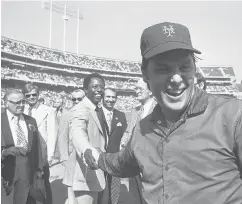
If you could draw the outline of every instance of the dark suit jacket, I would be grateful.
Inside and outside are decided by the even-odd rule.
[[[108,144],[106,150],[106,152],[110,153],[114,153],[119,152],[120,142],[123,135],[127,127],[127,123],[125,114],[122,112],[116,109],[114,109],[113,112],[113,117],[111,123],[111,131],[107,133],[109,138],[108,140]],[[106,188],[100,196],[98,202],[104,204],[111,203],[111,180],[111,176],[108,177]],[[104,125],[106,125],[106,130],[107,128],[107,124]],[[106,117],[103,114],[104,118]],[[105,122],[106,123],[106,119]]]
[[[113,114],[113,116],[111,124],[111,130],[109,133],[109,139],[107,148],[107,152],[112,153],[118,152],[119,150],[120,142],[123,135],[127,127],[127,123],[125,113],[122,112],[116,109],[114,109]]]
[[[28,132],[28,145],[27,156],[29,160],[30,172],[29,180],[31,185],[33,182],[33,177],[35,172],[38,171],[42,171],[43,167],[43,163],[41,153],[41,148],[39,142],[39,135],[36,122],[35,119],[29,116],[23,114],[26,124]],[[8,119],[6,111],[1,114],[1,148],[2,152],[3,150],[12,146],[15,146]],[[17,159],[13,156],[9,155],[1,161],[2,167],[2,177],[4,180],[9,182],[9,185],[11,185],[13,181],[15,172],[15,159]]]

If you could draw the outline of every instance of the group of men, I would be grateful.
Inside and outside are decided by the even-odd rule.
[[[65,204],[99,204],[103,203],[114,204],[119,203],[120,183],[120,177],[132,177],[130,189],[137,194],[137,203],[158,204],[166,203],[175,204],[211,203],[216,204],[235,204],[242,203],[242,102],[233,98],[211,95],[200,89],[196,85],[200,80],[196,79],[196,54],[202,54],[192,44],[189,29],[183,25],[169,22],[164,22],[146,28],[141,37],[141,47],[142,62],[141,69],[143,78],[137,85],[136,93],[142,105],[135,108],[131,115],[131,119],[127,125],[125,114],[113,108],[117,99],[117,92],[110,88],[105,88],[105,81],[99,73],[88,74],[84,79],[83,90],[72,92],[73,100],[76,104],[68,111],[56,110],[42,104],[38,101],[39,91],[38,86],[31,84],[26,84],[22,92],[10,91],[6,93],[5,98],[6,112],[2,113],[2,180],[2,192],[6,200],[12,195],[12,203],[17,204],[35,203],[28,193],[34,172],[42,172],[46,190],[47,203],[52,203],[51,190],[49,180],[49,167],[52,163],[58,134],[58,142],[61,161],[65,169],[63,182],[68,188],[68,199]],[[56,118],[60,111],[59,132],[55,130],[57,127]],[[106,190],[108,194],[108,199],[103,198]]]
[[[32,83],[27,83],[23,88],[21,92],[13,89],[8,89],[4,97],[5,105],[5,109],[2,109],[1,135],[2,160],[2,202],[8,204],[14,203],[23,204],[29,204],[36,203],[34,196],[31,196],[31,186],[34,185],[34,176],[37,171],[39,173],[44,182],[44,198],[43,203],[48,204],[52,204],[52,195],[50,181],[49,182],[50,173],[49,166],[52,164],[57,140],[57,126],[55,109],[45,105],[39,100],[39,87]],[[26,151],[21,151],[26,148]]]
[[[12,189],[10,193],[6,194],[6,186],[2,188],[2,201],[5,203],[31,204],[36,202],[29,192],[30,187],[33,183],[34,172],[38,171],[42,172],[45,183],[46,198],[45,203],[52,204],[52,193],[49,179],[50,175],[50,166],[53,162],[53,157],[59,157],[61,163],[64,167],[64,175],[63,182],[68,188],[68,195],[67,204],[90,203],[117,204],[119,200],[121,183],[119,178],[113,177],[108,174],[103,174],[102,169],[96,172],[88,168],[80,148],[88,149],[89,145],[100,148],[104,151],[112,153],[117,152],[125,146],[137,121],[150,112],[155,103],[151,96],[151,93],[142,79],[138,82],[136,90],[137,98],[142,105],[135,108],[131,115],[130,124],[127,129],[127,121],[124,113],[114,108],[117,100],[118,94],[113,88],[105,88],[105,82],[103,78],[100,74],[95,73],[85,76],[83,89],[76,89],[71,94],[73,105],[72,109],[63,109],[63,98],[56,99],[54,103],[54,108],[45,105],[40,99],[40,91],[38,86],[32,83],[26,84],[21,92],[12,89],[8,90],[4,98],[5,104],[5,109],[2,109],[2,164],[9,163],[9,160],[14,160],[12,165],[5,165],[3,169],[5,173],[2,177],[2,181],[6,175],[9,180],[8,187]],[[17,118],[21,118],[21,129],[25,130],[22,135],[26,138],[22,142],[26,143],[31,151],[23,155],[21,151],[17,153],[13,148],[18,148],[23,144],[17,144],[15,140],[19,138],[19,125],[12,125],[12,116]],[[140,204],[140,182],[138,177],[130,181],[130,188],[134,195],[134,199]],[[33,161],[38,162],[39,167],[34,170],[32,175],[28,175],[29,169],[36,166],[29,161],[27,155],[30,155]],[[34,134],[26,131],[26,123],[28,127],[28,119],[33,121]],[[29,143],[28,137],[32,137],[37,141],[34,143]],[[103,183],[99,184],[97,178],[102,177]],[[19,165],[18,160],[26,162],[23,164]],[[55,155],[57,144],[58,146],[58,155]],[[11,179],[9,173],[10,168],[12,172]],[[7,122],[11,128],[6,128]],[[7,144],[10,137],[12,142]],[[13,133],[16,129],[18,133]],[[41,151],[37,151],[39,146]],[[147,107],[143,105],[148,103]]]

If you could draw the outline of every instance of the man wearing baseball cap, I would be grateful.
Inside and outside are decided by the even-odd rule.
[[[101,153],[98,158],[97,150],[92,149],[99,164],[89,163],[91,168],[100,168],[114,176],[123,177],[130,177],[141,174],[144,200],[149,204],[206,204],[237,204],[242,203],[242,101],[208,94],[194,85],[196,69],[196,54],[202,53],[193,47],[188,28],[180,24],[165,22],[146,28],[141,36],[142,72],[144,81],[147,83],[152,93],[156,98],[158,103],[153,112],[144,118],[136,125],[129,143],[121,152],[113,154]]]

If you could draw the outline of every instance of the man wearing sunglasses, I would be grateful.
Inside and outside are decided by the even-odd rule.
[[[69,135],[69,124],[70,110],[68,110],[64,109],[59,121],[58,137],[58,141],[60,156],[60,161],[62,165],[66,168],[66,163],[69,157],[69,156],[73,150],[73,146],[71,143]],[[85,94],[83,90],[81,89],[76,89],[71,93],[72,105],[74,106],[80,102],[81,101],[82,101],[85,96]],[[75,202],[75,199],[73,190],[71,186],[68,186],[68,204],[71,204]]]
[[[85,96],[85,92],[81,89],[76,89],[71,93],[72,103],[73,101],[73,106],[74,106],[80,102],[81,101],[82,101]]]
[[[58,137],[59,138],[58,142],[60,154],[60,160],[65,167],[66,161],[68,160],[70,149],[68,148],[71,148],[69,144],[70,143],[69,139],[69,120],[70,110],[64,110],[60,118],[59,122]],[[81,101],[82,101],[85,96],[85,94],[83,90],[81,89],[75,89],[71,94],[72,101],[73,106],[74,106],[80,102]]]
[[[6,110],[2,113],[1,117],[1,161],[2,169],[1,174],[2,178],[1,185],[2,192],[1,199],[2,203],[7,204],[31,204],[35,203],[32,197],[27,201],[28,196],[29,192],[30,186],[33,182],[34,174],[42,171],[42,158],[40,150],[39,138],[37,125],[35,119],[24,114],[23,114],[25,102],[24,96],[21,92],[14,90],[8,90],[4,97],[6,108]]]
[[[54,108],[50,107],[39,102],[39,87],[33,83],[29,83],[24,86],[23,91],[25,98],[27,102],[24,112],[29,115],[35,118],[36,119],[38,128],[41,138],[42,153],[44,164],[44,173],[43,177],[45,181],[45,183],[47,194],[47,203],[45,204],[52,204],[52,194],[49,179],[50,174],[49,167],[52,163],[53,158],[55,150],[55,148],[57,140],[57,130],[55,110]]]

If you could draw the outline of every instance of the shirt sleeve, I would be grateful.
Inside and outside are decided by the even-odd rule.
[[[240,112],[240,113],[237,119],[235,129],[235,151],[238,162],[238,165],[241,173],[242,175],[242,108]]]
[[[132,144],[131,140],[130,140],[127,146],[119,152],[115,153],[101,153],[99,157],[98,164],[101,169],[109,174],[113,176],[125,178],[123,177],[135,177],[133,176],[139,175],[140,171],[133,152],[132,149],[131,144]]]

